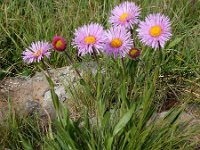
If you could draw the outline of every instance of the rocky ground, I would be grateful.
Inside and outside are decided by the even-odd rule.
[[[32,77],[18,77],[12,78],[10,77],[0,81],[0,118],[4,118],[8,113],[9,106],[12,106],[12,110],[16,111],[18,114],[25,115],[31,115],[35,113],[39,113],[42,118],[48,115],[52,118],[56,117],[55,116],[55,112],[52,101],[50,92],[50,88],[48,83],[43,72],[38,72]],[[69,109],[72,115],[73,116],[77,116],[76,112],[73,112],[73,104],[68,101],[70,98],[70,93],[67,92],[66,89],[70,84],[76,86],[79,82],[79,78],[74,70],[71,66],[67,66],[62,68],[54,69],[49,70],[51,76],[55,84],[55,90],[61,102],[71,106]],[[181,115],[180,120],[191,120],[191,122],[199,122],[199,110],[200,106],[196,104],[191,104],[187,106],[186,112]],[[89,70],[95,73],[97,67],[95,63],[90,62],[88,63],[83,63],[80,67],[81,73],[86,72]],[[164,117],[167,112],[165,109],[164,111],[160,112],[158,116]]]

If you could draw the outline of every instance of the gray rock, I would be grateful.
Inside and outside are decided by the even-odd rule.
[[[5,116],[1,113],[5,106],[5,103],[8,104],[8,96],[12,103],[13,109],[23,115],[31,115],[35,113],[40,113],[42,117],[46,114],[47,114],[51,116],[55,116],[55,112],[52,101],[51,97],[50,88],[48,82],[45,77],[44,73],[40,72],[37,72],[32,78],[22,77],[8,78],[0,82],[0,118]],[[75,87],[79,84],[79,78],[76,73],[72,66],[68,66],[60,68],[47,70],[49,71],[51,77],[55,84],[55,91],[58,96],[61,103],[65,102],[66,100],[70,98],[70,93],[67,93],[65,89],[66,88],[72,85]],[[87,63],[82,63],[79,67],[80,73],[82,74],[85,72],[92,71],[95,75],[97,68],[97,64],[93,62],[89,62]]]

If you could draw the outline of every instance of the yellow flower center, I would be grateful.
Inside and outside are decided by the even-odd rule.
[[[39,57],[42,53],[42,49],[39,50],[34,53],[33,54],[34,57]]]
[[[123,43],[119,38],[115,38],[111,41],[110,45],[114,48],[119,48]]]
[[[129,54],[132,56],[134,56],[137,52],[139,50],[133,49],[131,49]]]
[[[125,22],[129,15],[128,13],[123,13],[120,17],[120,19],[119,20],[123,22]]]
[[[58,47],[62,46],[63,44],[64,43],[60,40],[57,41],[55,46]]]
[[[84,40],[85,44],[94,44],[96,42],[96,38],[93,36],[87,36]]]
[[[154,37],[156,37],[160,36],[160,35],[162,31],[161,27],[158,25],[154,25],[156,26],[151,27],[150,31],[150,35]]]

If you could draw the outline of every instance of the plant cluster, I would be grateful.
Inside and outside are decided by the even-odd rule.
[[[126,1],[114,7],[109,18],[110,28],[106,29],[103,25],[94,22],[81,26],[75,30],[71,45],[78,50],[79,58],[89,54],[93,57],[97,64],[97,73],[88,77],[81,74],[78,68],[73,65],[75,63],[69,54],[67,48],[67,40],[58,35],[53,37],[52,42],[40,41],[33,42],[22,54],[23,61],[29,64],[34,63],[44,72],[43,66],[46,70],[45,75],[50,85],[51,95],[56,112],[57,118],[53,123],[50,121],[46,136],[40,137],[39,140],[31,140],[23,135],[19,135],[22,142],[22,147],[26,149],[33,149],[35,141],[39,144],[39,148],[51,150],[56,149],[81,149],[85,150],[104,149],[109,150],[114,149],[118,150],[129,149],[145,150],[174,149],[194,149],[197,145],[197,141],[193,140],[194,135],[196,135],[195,127],[191,126],[186,122],[182,122],[178,119],[185,107],[171,109],[163,118],[157,112],[157,107],[154,105],[156,100],[160,99],[157,94],[158,82],[162,67],[163,57],[163,50],[167,42],[172,36],[170,18],[160,13],[148,14],[143,20],[139,20],[142,9],[133,2]],[[52,49],[61,54],[66,55],[67,60],[71,63],[75,70],[80,80],[80,86],[78,90],[73,87],[70,91],[74,100],[80,100],[85,107],[81,107],[81,117],[76,120],[71,119],[67,108],[60,103],[57,95],[54,89],[54,83],[48,71],[48,61],[45,57],[51,59]],[[137,38],[144,47],[140,49]],[[90,115],[91,108],[94,114],[92,119]]]

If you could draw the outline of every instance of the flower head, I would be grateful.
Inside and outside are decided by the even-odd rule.
[[[163,48],[167,40],[169,40],[172,35],[171,32],[170,22],[169,18],[159,13],[155,14],[151,14],[145,18],[145,21],[141,21],[139,24],[139,28],[137,29],[138,35],[141,40],[141,42],[148,46],[150,46],[153,48],[157,48],[159,47],[159,43],[162,48]]]
[[[131,48],[129,51],[128,55],[133,59],[136,59],[140,54],[141,53],[139,49],[137,48]]]
[[[123,57],[126,55],[133,45],[133,39],[131,37],[131,33],[124,28],[122,27],[114,27],[116,28],[112,28],[106,32],[105,37],[106,38],[105,51],[108,55],[112,55],[113,54],[115,58],[118,56],[122,58]]]
[[[34,62],[38,62],[42,60],[41,59],[45,56],[49,58],[50,56],[50,52],[48,51],[52,48],[51,44],[47,43],[49,42],[37,41],[39,42],[32,43],[30,47],[25,49],[25,50],[22,55],[24,62],[30,63]]]
[[[79,49],[78,54],[82,56],[88,53],[93,53],[94,51],[98,53],[103,49],[105,40],[104,39],[104,30],[102,26],[96,23],[91,23],[91,24],[80,27],[75,31],[75,38],[73,40],[72,45],[77,48]]]
[[[133,25],[138,23],[138,18],[140,14],[140,9],[139,7],[134,4],[136,3],[130,2],[124,2],[114,8],[111,13],[112,13],[111,17],[109,18],[109,22],[114,26],[120,26],[125,27],[129,29],[132,28]]]
[[[64,51],[66,48],[66,42],[64,38],[60,36],[54,36],[53,40],[52,41],[53,48],[58,51]]]

